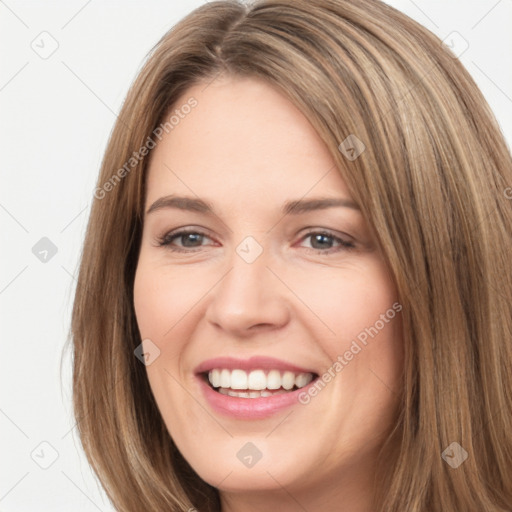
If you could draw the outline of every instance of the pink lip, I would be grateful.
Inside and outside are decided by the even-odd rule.
[[[238,369],[249,371],[258,369],[265,370],[277,369],[283,371],[292,371],[298,373],[312,373],[316,375],[316,372],[270,357],[255,356],[245,360],[228,357],[223,357],[206,360],[197,367],[195,371],[202,393],[213,410],[221,414],[241,419],[253,420],[266,418],[290,406],[301,403],[298,400],[300,394],[306,392],[308,387],[314,384],[316,379],[303,388],[285,393],[268,397],[252,398],[245,398],[233,397],[219,393],[212,388],[202,374],[206,373],[213,369]]]
[[[253,420],[266,418],[290,406],[300,403],[298,399],[300,393],[307,392],[307,389],[316,382],[316,379],[304,387],[296,390],[281,394],[268,397],[252,398],[248,398],[232,397],[228,395],[224,395],[214,390],[205,380],[202,376],[198,375],[199,384],[202,392],[210,406],[218,413],[241,419]]]
[[[298,373],[317,373],[312,370],[306,369],[293,365],[281,360],[270,357],[258,356],[254,356],[245,360],[228,357],[221,357],[207,360],[201,363],[195,370],[195,374],[205,373],[215,368],[224,369],[240,369],[246,371],[257,370],[255,369],[270,370],[275,369],[283,371],[292,371]]]

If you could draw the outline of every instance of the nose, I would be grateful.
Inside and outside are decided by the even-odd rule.
[[[264,253],[253,262],[247,262],[235,252],[230,261],[230,269],[212,291],[210,295],[210,300],[205,315],[207,321],[225,333],[238,338],[246,338],[252,336],[256,333],[275,330],[283,327],[290,321],[290,306],[289,299],[286,295],[287,289],[280,280],[276,278],[275,270],[267,268],[269,262]]]

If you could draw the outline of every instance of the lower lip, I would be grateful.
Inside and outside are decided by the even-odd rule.
[[[250,420],[267,418],[280,411],[295,404],[300,404],[298,398],[300,393],[307,391],[308,387],[314,384],[315,380],[306,386],[297,390],[268,397],[252,398],[248,398],[234,397],[222,394],[216,391],[207,384],[201,376],[198,376],[202,392],[210,405],[216,412],[239,419],[246,419]]]

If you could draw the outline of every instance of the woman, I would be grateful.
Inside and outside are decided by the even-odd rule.
[[[512,280],[508,258],[512,252],[512,160],[493,115],[468,73],[434,35],[391,7],[373,0],[262,0],[248,7],[236,2],[211,2],[190,14],[159,41],[129,93],[105,154],[86,237],[73,314],[75,413],[84,450],[118,511],[156,510],[245,511],[275,510],[426,511],[503,511],[512,509],[512,305]]]

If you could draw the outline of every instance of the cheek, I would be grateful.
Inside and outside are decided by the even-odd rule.
[[[310,333],[315,337],[330,362],[330,366],[326,370],[331,372],[326,377],[332,390],[339,395],[336,399],[348,406],[348,396],[357,397],[358,409],[367,414],[377,413],[388,400],[393,401],[395,393],[399,394],[403,361],[403,347],[400,311],[402,307],[399,303],[396,290],[391,276],[380,261],[370,261],[364,266],[335,269],[315,276],[304,274],[296,282],[297,296],[307,298],[308,310],[304,314]]]
[[[193,305],[197,303],[201,286],[184,273],[173,269],[172,273],[164,265],[145,259],[143,254],[137,268],[134,284],[134,305],[137,323],[142,340],[151,340],[160,350],[159,356],[146,368],[149,383],[163,419],[171,435],[181,437],[186,429],[182,426],[182,422],[189,424],[187,416],[190,412],[187,406],[187,395],[183,393],[180,371],[180,363],[186,348],[187,337],[183,330],[191,322],[194,311]],[[182,412],[181,416],[173,413],[176,408]]]
[[[294,290],[310,311],[305,313],[303,317],[312,319],[309,324],[314,327],[317,334],[323,334],[322,339],[332,339],[337,349],[344,348],[340,345],[359,337],[363,339],[367,331],[374,332],[374,327],[379,331],[386,332],[391,337],[391,326],[398,315],[397,294],[391,277],[380,261],[371,259],[360,265],[343,268],[329,268],[321,272],[309,273],[305,272],[294,278],[296,286]]]
[[[142,261],[137,268],[134,285],[134,305],[137,322],[142,339],[150,337],[158,346],[163,346],[163,341],[172,337],[172,331],[179,330],[180,324],[193,311],[194,306],[205,292],[201,293],[203,289],[207,290],[206,283],[203,285],[185,272],[175,269],[171,271],[167,268]],[[172,351],[176,345],[172,343],[169,347]]]

